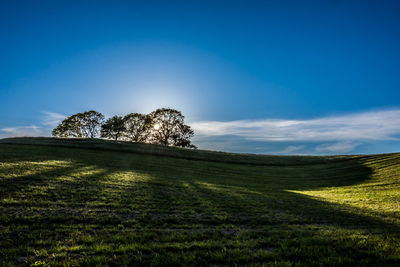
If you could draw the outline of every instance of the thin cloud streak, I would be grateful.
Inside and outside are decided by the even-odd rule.
[[[0,138],[11,137],[29,137],[42,136],[46,133],[43,132],[41,127],[33,125],[29,126],[25,126],[9,127],[0,128]]]
[[[51,132],[52,128],[56,127],[61,121],[68,116],[54,112],[42,111],[41,122],[37,125],[20,126],[16,126],[6,127],[0,128],[0,138],[15,137],[30,137],[45,136],[49,136]]]
[[[53,112],[44,111],[42,112],[44,115],[42,119],[42,124],[46,126],[51,126],[55,127],[56,126],[63,120],[68,116],[61,114]]]
[[[315,150],[319,153],[326,153],[324,152],[331,153],[347,153],[352,151],[360,144],[358,143],[351,142],[347,141],[343,141],[345,142],[339,142],[332,144],[322,144],[317,146]]]
[[[316,119],[304,120],[280,120],[276,119],[254,120],[242,120],[225,122],[211,121],[196,122],[191,124],[195,132],[198,137],[217,136],[232,135],[255,141],[315,141],[319,142],[328,141],[376,140],[399,140],[400,130],[400,109],[392,110],[372,111],[333,117],[324,117]]]

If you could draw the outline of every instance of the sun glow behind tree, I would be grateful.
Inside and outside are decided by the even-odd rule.
[[[95,138],[100,137],[109,139],[136,142],[142,142],[165,145],[166,146],[175,146],[191,148],[198,148],[189,141],[193,137],[194,133],[190,126],[184,123],[184,117],[181,112],[170,108],[160,108],[148,114],[131,113],[124,116],[114,116],[103,122],[104,118],[102,114],[95,111],[91,111],[82,113],[78,113],[63,120],[52,132],[53,136],[60,137],[85,138]],[[88,126],[90,131],[87,131]]]

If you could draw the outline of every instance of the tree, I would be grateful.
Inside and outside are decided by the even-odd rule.
[[[167,108],[162,108],[156,110],[149,114],[151,120],[151,124],[150,131],[151,131],[150,140],[153,143],[165,145],[170,145],[183,147],[196,148],[195,146],[191,144],[190,139],[194,134],[193,130],[189,126],[184,124],[184,117],[181,112],[173,109]]]
[[[121,137],[122,137],[125,131],[124,120],[121,116],[114,116],[110,118],[101,126],[101,137],[110,138],[116,140],[117,140]]]
[[[104,117],[102,114],[93,110],[89,111],[75,114],[63,120],[52,132],[52,136],[63,137],[91,138],[97,137],[99,133],[102,122],[103,124]]]
[[[149,116],[147,115],[136,113],[130,113],[125,116],[123,120],[124,120],[124,124],[125,128],[124,137],[130,141],[135,142],[144,142],[148,139],[149,133],[149,128],[151,124],[151,120]]]
[[[176,132],[178,133],[173,134],[172,139],[174,140],[174,144],[175,146],[191,148],[197,148],[195,145],[191,144],[190,139],[194,134],[194,131],[187,125],[179,125],[179,131]]]

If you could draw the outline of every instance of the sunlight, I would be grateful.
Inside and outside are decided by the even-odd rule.
[[[154,125],[154,129],[157,130],[162,126],[158,123]]]
[[[61,168],[66,168],[72,166],[71,162],[67,161],[51,160],[46,161],[23,161],[15,163],[11,162],[0,162],[0,166],[2,177],[0,178],[17,178],[38,175],[43,172],[47,172],[55,170]]]

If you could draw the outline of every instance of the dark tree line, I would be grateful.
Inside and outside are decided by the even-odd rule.
[[[180,111],[168,108],[160,108],[148,114],[131,113],[124,116],[114,116],[106,120],[102,114],[93,110],[75,114],[63,120],[52,132],[53,136],[60,137],[91,138],[95,138],[100,137],[109,139],[136,142],[143,142],[171,146],[175,146],[193,148],[197,148],[191,143],[190,138],[194,136],[194,132],[189,125],[184,124],[184,117]]]

